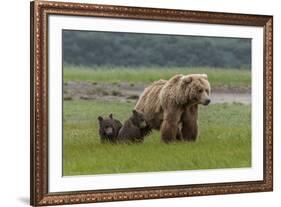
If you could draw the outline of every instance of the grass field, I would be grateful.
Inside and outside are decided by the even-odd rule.
[[[238,87],[250,86],[251,82],[251,71],[249,70],[228,69],[194,68],[136,68],[132,70],[132,68],[92,68],[72,66],[64,66],[64,82],[73,81],[77,81],[100,82],[106,83],[110,82],[112,83],[127,82],[138,83],[150,83],[156,80],[163,79],[168,79],[176,74],[204,73],[208,74],[208,78],[213,87],[216,86],[228,86],[233,87],[240,86]]]
[[[63,157],[63,167],[64,175],[78,175],[101,174],[119,173],[142,172],[165,171],[200,169],[229,168],[251,167],[251,126],[250,122],[251,112],[251,106],[238,104],[215,104],[205,107],[200,105],[199,123],[200,135],[198,141],[193,143],[186,142],[167,144],[161,143],[159,133],[155,131],[147,138],[143,144],[130,145],[122,144],[118,145],[102,144],[99,142],[97,116],[102,115],[108,115],[109,111],[113,113],[115,117],[123,121],[129,116],[134,105],[133,103],[123,103],[95,101],[89,101],[77,100],[77,101],[64,101],[64,124]],[[75,76],[76,70],[66,70],[65,80],[86,80],[88,75],[93,82],[92,75],[97,74],[96,80],[106,81],[106,74],[110,77],[110,73],[95,73],[89,70],[79,73]],[[240,81],[247,83],[248,79],[248,73],[244,72],[241,79],[235,77],[233,83]],[[113,81],[112,78],[115,77],[115,81],[120,80],[125,73],[121,72],[120,74],[113,74],[108,80]],[[143,77],[140,74],[134,78],[145,79],[150,77]]]

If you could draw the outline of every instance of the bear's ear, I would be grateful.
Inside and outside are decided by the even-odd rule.
[[[103,117],[99,116],[98,119],[100,122],[103,121]]]
[[[112,119],[113,119],[113,117],[112,112],[110,115],[109,113],[109,118]]]
[[[192,76],[186,75],[188,76],[183,76],[182,79],[183,82],[188,84],[192,82]]]
[[[207,74],[201,74],[201,77],[205,79],[209,79],[208,78]]]

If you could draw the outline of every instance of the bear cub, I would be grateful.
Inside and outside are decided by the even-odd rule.
[[[120,130],[118,136],[118,142],[133,143],[142,143],[144,139],[144,138],[151,130],[149,126],[145,120],[144,117],[143,113],[140,112],[133,109],[131,117],[126,121],[125,122],[123,126]]]
[[[98,117],[99,125],[99,133],[101,142],[108,142],[115,143],[117,140],[118,134],[122,126],[122,124],[119,120],[115,119],[114,119],[112,114],[110,114],[108,118],[104,118],[101,116]]]

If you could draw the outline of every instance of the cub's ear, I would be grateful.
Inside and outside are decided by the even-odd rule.
[[[138,114],[137,110],[133,109],[132,111],[133,115],[138,115]]]
[[[109,113],[109,118],[112,119],[113,119],[113,117],[112,112],[110,115]]]
[[[98,119],[100,122],[103,121],[103,117],[99,116]]]
[[[205,79],[209,79],[208,78],[207,74],[201,74],[201,77]]]
[[[183,82],[188,84],[192,82],[193,78],[192,80],[192,76],[186,75],[188,76],[183,76],[181,79]]]

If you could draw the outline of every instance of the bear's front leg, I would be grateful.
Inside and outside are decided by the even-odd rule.
[[[198,105],[196,104],[197,105],[190,106],[186,108],[182,115],[181,122],[182,120],[182,132],[183,140],[188,141],[195,141],[198,135],[198,125],[197,121],[198,117]]]
[[[178,123],[180,119],[181,115],[182,112],[179,110],[168,110],[164,112],[163,120],[160,131],[161,133],[161,138],[164,142],[168,143],[172,141],[176,140],[177,136],[178,128]]]

